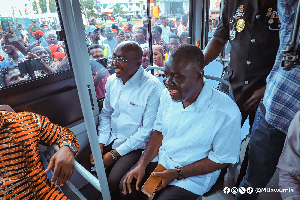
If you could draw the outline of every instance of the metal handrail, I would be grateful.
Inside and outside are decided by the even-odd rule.
[[[82,176],[83,177],[95,187],[98,191],[102,193],[100,185],[98,179],[95,177],[87,170],[75,160],[74,161],[74,167]],[[54,148],[55,151],[58,151],[59,149],[58,145],[55,145]]]

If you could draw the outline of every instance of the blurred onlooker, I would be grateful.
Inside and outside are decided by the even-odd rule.
[[[102,43],[109,45],[111,51],[112,50],[113,50],[117,41],[117,40],[118,39],[113,37],[113,33],[111,28],[106,28],[105,33],[106,31],[106,38]]]
[[[3,61],[1,61],[0,65],[0,69],[4,68],[2,67],[18,66],[18,63],[21,62],[24,57],[21,53],[18,53],[18,52],[14,46],[6,43],[5,42],[3,38],[1,41],[1,46],[3,51],[6,55],[3,56],[5,57]]]
[[[178,29],[182,21],[181,17],[176,17],[176,19],[175,23],[176,27],[174,28],[177,28],[177,33],[179,37],[181,35],[178,33]]]
[[[98,44],[100,39],[99,33],[97,29],[94,25],[91,25],[86,28],[87,42],[89,45],[96,44]]]
[[[54,45],[58,45],[57,35],[53,33],[50,33],[46,35],[46,41],[48,44],[49,45],[53,44]]]
[[[160,26],[154,26],[152,30],[152,41],[153,39],[152,44],[155,45],[161,45],[166,53],[167,49],[167,45],[163,39],[161,38],[162,30]]]
[[[212,28],[213,30],[217,28],[219,22],[219,18],[218,17],[214,17],[216,18],[212,19]]]
[[[95,59],[95,60],[99,59],[104,58],[104,54],[102,46],[97,44],[94,44],[88,47],[88,51],[90,58],[91,59]]]
[[[32,39],[31,37],[30,41],[30,44],[36,44],[37,42],[35,34],[37,32],[31,32]]]
[[[142,62],[142,66],[145,70],[150,64],[150,54],[149,45],[147,44],[144,44],[140,45],[143,51]]]
[[[153,14],[151,17],[151,24],[152,28],[154,26],[156,26],[155,16]]]
[[[32,25],[30,29],[31,34],[32,32],[36,32],[37,30],[41,30],[41,28],[40,27],[36,25],[36,21],[34,20],[32,20]]]
[[[18,67],[19,66],[9,66],[11,67],[6,67],[2,69],[1,68],[0,75],[1,77],[2,75],[3,83],[0,83],[0,87],[4,87],[12,85],[29,80],[29,76],[22,74],[21,73]]]
[[[183,33],[182,32],[188,31],[187,30],[188,23],[187,25],[188,21],[188,15],[184,15],[183,17],[182,15],[182,22],[181,23],[178,27],[178,34],[179,36]]]
[[[24,26],[23,28],[22,24],[18,24],[17,29],[19,29],[21,32],[24,38],[24,40],[26,43],[30,43],[29,38],[28,39],[29,34],[25,29],[24,31]]]
[[[177,29],[178,29],[175,24],[175,21],[174,20],[170,20],[169,22],[169,26],[171,30],[171,34],[173,35],[177,35]]]
[[[187,32],[182,32],[180,36],[180,43],[181,45],[188,44],[188,42],[187,38],[189,37],[189,33]]]
[[[116,38],[118,34],[118,33],[117,29],[112,29],[113,33],[113,37]]]
[[[133,23],[130,21],[128,21],[125,26],[124,28],[124,32],[125,31],[132,33],[133,31]]]
[[[64,49],[61,47],[60,46],[51,44],[48,48],[48,50],[49,48],[53,57],[54,55],[54,53],[59,52],[64,52]]]
[[[134,40],[140,44],[140,45],[146,43],[147,43],[147,32],[146,28],[142,27],[138,27],[134,34]]]
[[[164,51],[162,46],[158,45],[153,45],[152,50],[153,48],[153,64],[157,65],[159,67],[164,67]],[[160,72],[156,71],[159,73],[162,73]]]
[[[130,33],[125,31],[122,31],[118,34],[117,39],[115,46],[113,50],[114,52],[114,50],[121,42],[126,41],[132,41],[132,37]]]
[[[42,47],[47,47],[49,46],[47,42],[44,38],[43,36],[44,34],[41,30],[37,30],[35,34],[35,38],[37,41],[37,45],[44,46]]]
[[[96,94],[97,99],[100,99],[105,97],[105,86],[107,79],[109,76],[110,75],[108,71],[103,65],[98,62],[94,60],[90,60],[90,62],[93,78]]]
[[[167,26],[168,22],[168,18],[164,16],[161,17],[162,22],[160,26],[162,29],[162,34],[161,36],[163,40],[167,43],[169,43],[169,37],[171,34],[171,30],[169,26]]]
[[[171,54],[174,50],[176,50],[180,45],[180,38],[176,35],[171,35],[169,36],[169,40],[168,49]]]

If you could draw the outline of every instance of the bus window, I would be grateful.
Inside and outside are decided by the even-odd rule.
[[[23,1],[13,0],[2,5],[0,9],[1,13],[0,22],[1,22],[0,31],[1,32],[0,37],[1,44],[0,55],[0,88],[2,88],[44,77],[52,74],[59,73],[70,69],[66,48],[66,44],[58,37],[57,32],[61,30],[61,27],[56,7],[55,1],[47,1],[45,4],[38,1],[33,2],[28,0]]]

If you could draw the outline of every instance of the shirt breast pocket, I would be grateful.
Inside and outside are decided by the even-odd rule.
[[[141,104],[142,103],[138,103],[131,101],[128,104],[128,105],[126,109],[129,117],[131,117],[132,121],[138,123],[139,123],[143,120],[142,119],[146,106]]]

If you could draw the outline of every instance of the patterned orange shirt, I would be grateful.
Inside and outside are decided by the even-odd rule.
[[[24,199],[67,199],[62,192],[51,186],[47,176],[48,175],[41,173],[45,170],[39,154],[39,144],[46,145],[56,144],[60,146],[65,143],[73,143],[79,150],[79,145],[75,135],[71,131],[50,122],[48,118],[33,113],[27,112],[16,113],[12,112],[0,111],[0,199],[11,199],[15,200]]]

